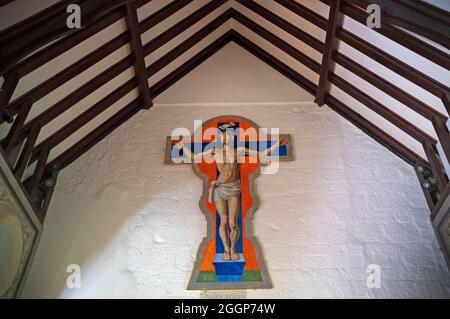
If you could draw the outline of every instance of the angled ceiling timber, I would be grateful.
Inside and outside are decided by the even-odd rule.
[[[43,195],[36,186],[55,162],[64,168],[118,126],[140,110],[151,106],[151,101],[230,41],[235,42],[315,96],[319,90],[325,103],[410,163],[424,163],[432,169],[441,193],[448,189],[448,163],[446,158],[450,158],[450,135],[448,131],[450,68],[449,50],[445,45],[449,13],[429,5],[407,6],[419,16],[428,16],[422,31],[395,10],[404,5],[402,0],[378,0],[389,21],[380,29],[371,30],[364,25],[368,14],[362,9],[366,1],[342,0],[335,20],[340,22],[336,25],[335,47],[327,38],[331,0],[139,0],[122,2],[77,32],[50,37],[27,47],[19,59],[4,67],[9,71],[2,74],[0,98],[0,138],[16,175],[44,208],[49,203],[42,203]],[[7,37],[13,28],[24,29],[45,16],[37,14],[0,33],[0,40]],[[440,21],[441,29],[426,29],[430,16]],[[60,3],[43,12],[54,12]],[[6,10],[13,4],[6,4],[0,10]],[[330,64],[323,70],[323,60]]]

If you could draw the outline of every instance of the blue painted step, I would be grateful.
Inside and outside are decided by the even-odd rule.
[[[213,262],[216,272],[216,282],[241,282],[245,264],[245,260],[243,254],[239,254],[239,260],[231,260],[227,261],[223,260],[223,255],[225,255],[221,253],[216,254]]]

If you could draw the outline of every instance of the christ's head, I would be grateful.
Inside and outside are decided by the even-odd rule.
[[[223,123],[219,125],[219,128],[220,132],[219,137],[220,143],[224,146],[233,146],[235,137],[235,130],[237,126],[235,122],[226,122],[228,123]]]
[[[219,134],[220,141],[224,146],[232,146],[234,141],[234,135],[229,132],[225,131],[224,131]]]

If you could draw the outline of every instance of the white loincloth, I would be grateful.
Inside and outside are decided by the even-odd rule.
[[[227,200],[234,197],[239,197],[241,190],[241,186],[239,178],[238,180],[228,183],[221,183],[217,181],[213,181],[210,185],[208,192],[208,200],[211,204],[214,201],[223,200]]]

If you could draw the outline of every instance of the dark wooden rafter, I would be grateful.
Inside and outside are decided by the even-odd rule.
[[[254,54],[312,94],[316,92],[317,86],[264,51],[239,34],[234,31],[230,31],[204,49],[176,70],[154,85],[151,89],[155,97],[162,93],[174,83],[180,79],[229,42],[234,41],[250,52]],[[57,157],[50,165],[54,162],[60,162],[63,168],[68,165],[95,144],[98,140],[102,138],[127,119],[125,110],[133,110],[134,114],[139,110],[137,101],[133,101],[122,110],[90,134]],[[375,126],[334,98],[330,98],[334,109],[352,113],[351,121],[355,123],[384,145],[386,145],[409,163],[412,164],[419,160],[426,161],[385,133]]]
[[[419,114],[431,121],[433,125],[445,154],[449,159],[450,151],[450,140],[448,130],[445,124],[448,120],[447,116],[437,111],[433,108],[392,84],[392,83],[360,65],[355,61],[335,50],[333,53],[333,60],[353,73],[384,92]],[[412,82],[421,86],[438,97],[442,97],[445,106],[449,111],[448,95],[448,88],[431,78],[405,64],[376,47],[359,38],[348,31],[338,27],[338,36],[345,42],[375,60],[392,69]],[[280,4],[301,16],[325,31],[327,27],[327,20],[297,2],[290,0],[275,0]],[[430,141],[427,136],[425,140],[419,137],[419,141],[423,144],[425,142],[435,145],[435,141]],[[293,35],[306,43],[305,39],[302,39],[299,33]],[[365,99],[364,95],[358,94],[355,97],[363,98]],[[368,106],[374,105],[370,101]]]
[[[80,71],[88,68],[130,41],[127,32],[123,33],[99,48],[23,95],[12,103],[8,103],[20,78],[24,76],[107,27],[121,18],[126,17],[124,8],[116,7],[113,2],[112,11],[99,20],[91,24],[95,17],[91,15],[87,19],[89,26],[73,33],[70,39],[64,38],[47,46],[45,50],[40,50],[17,63],[9,62],[6,69],[10,70],[4,76],[5,80],[0,93],[0,112],[1,121],[10,120],[14,122],[2,144],[14,174],[19,182],[35,156],[37,163],[32,175],[23,183],[42,221],[49,203],[53,189],[44,189],[40,184],[47,171],[47,163],[51,148],[46,144],[38,148],[38,152],[34,152],[36,142],[42,127],[47,123],[102,85],[108,82],[122,71],[131,66],[133,61],[132,57],[127,57],[112,67],[106,70],[53,106],[24,125],[32,104],[80,73]],[[6,30],[18,35],[26,33],[29,28],[53,12],[57,6],[53,6],[38,16],[30,18],[15,26],[14,30],[10,29]],[[113,104],[113,98],[117,98],[125,90],[118,90],[119,92],[102,100],[103,102],[95,105],[95,109],[91,108],[86,114],[92,114]],[[48,38],[44,36],[25,47],[30,50],[34,44],[39,47],[45,44]],[[129,90],[137,86],[133,80],[123,85]],[[0,39],[4,40],[11,37],[11,33],[1,32]],[[135,5],[140,6],[152,0],[136,0]],[[56,179],[58,169],[52,169],[50,178]],[[83,120],[87,122],[87,117],[75,121],[77,125]],[[104,10],[105,14],[111,10]],[[25,145],[21,144],[26,139]]]
[[[349,3],[364,9],[370,4],[376,4],[380,6],[382,13],[383,23],[393,26],[398,26],[431,40],[438,44],[450,49],[450,14],[437,8],[428,6],[423,6],[419,1],[379,0],[345,0]]]
[[[38,15],[26,20],[18,25],[8,28],[0,33],[0,73],[3,73],[9,69],[22,58],[45,45],[66,35],[78,32],[80,29],[70,29],[67,25],[67,20],[68,14],[66,10],[69,4],[76,4],[80,6],[81,22],[84,28],[93,23],[115,9],[135,0],[98,0],[94,1],[84,0],[65,0],[51,7]]]
[[[141,34],[147,31],[169,17],[189,4],[193,2],[193,0],[176,0],[178,1],[173,1],[149,16],[140,22]]]
[[[205,37],[213,32],[230,18],[234,10],[233,9],[229,9],[223,13],[216,18],[194,34],[167,53],[152,64],[147,67],[147,72],[149,78],[154,75],[195,45],[205,38]]]
[[[19,157],[13,171],[20,181],[26,169],[36,161],[36,171],[24,183],[44,218],[53,190],[40,187],[43,178],[57,179],[57,171],[50,169],[57,166],[65,167],[145,106],[151,105],[151,98],[160,94],[229,42],[234,41],[241,46],[315,96],[319,104],[326,104],[412,165],[420,162],[430,166],[440,191],[447,187],[448,180],[436,150],[437,140],[432,137],[333,72],[333,64],[337,63],[351,72],[432,122],[446,156],[450,154],[450,135],[446,126],[447,117],[430,106],[336,50],[334,42],[338,39],[346,43],[412,82],[442,99],[448,111],[448,87],[413,68],[341,27],[339,21],[342,14],[353,14],[359,22],[365,14],[353,0],[332,1],[329,20],[306,8],[295,0],[273,0],[327,32],[327,39],[324,43],[256,2],[248,0],[236,1],[317,51],[323,54],[323,64],[319,64],[294,46],[234,9],[228,9],[161,57],[146,68],[144,58],[191,27],[228,1],[216,0],[210,1],[144,45],[141,39],[142,34],[193,2],[193,0],[181,0],[173,1],[140,22],[137,17],[137,8],[151,0],[124,1],[122,5],[106,12],[100,20],[92,19],[87,27],[72,34],[71,39],[63,38],[17,63],[8,66],[8,71],[0,98],[0,115],[5,114],[11,117],[17,115],[9,135],[2,143],[10,153],[13,149],[22,151],[13,154],[14,160]],[[11,103],[9,101],[19,78],[29,73],[102,30],[124,17],[128,30],[43,82]],[[147,80],[201,41],[231,18],[250,30],[319,75],[319,85],[315,84],[237,32],[229,31],[161,80],[149,88]],[[132,54],[108,68],[25,124],[23,114],[28,112],[24,105],[34,103],[97,62],[129,42]],[[103,98],[80,115],[36,145],[41,128],[130,67],[134,67],[136,76]],[[423,158],[376,126],[332,95],[325,93],[328,82],[334,85],[411,136],[424,146],[427,160]],[[47,164],[50,151],[135,88],[139,89],[140,97],[132,101],[94,130]],[[433,53],[434,61],[428,54],[423,55],[435,62],[443,57],[442,52],[426,51]],[[25,21],[15,32],[23,32],[30,23]],[[45,37],[31,44],[45,43]],[[5,35],[0,33],[0,44]],[[329,4],[331,0],[319,0]],[[404,0],[392,0],[401,4]],[[339,14],[339,3],[343,4]],[[420,48],[413,42],[414,49]]]
[[[120,88],[88,110],[79,117],[44,141],[34,149],[31,162],[37,159],[42,150],[56,145],[83,125],[86,121],[106,107],[114,100],[115,100],[134,86],[127,82]],[[150,66],[149,70],[161,67],[161,63],[169,63],[169,57],[175,58],[182,54],[184,50],[196,44],[208,34],[229,18],[229,11],[225,12],[193,36],[176,48]],[[151,90],[156,96],[169,87],[171,83],[183,73],[187,72],[213,53],[208,50],[204,50],[193,59],[193,62],[184,67],[184,70],[178,70],[153,86]],[[115,124],[110,126],[106,125],[101,128],[97,132],[92,132],[90,140],[86,139],[82,141],[69,151],[58,157],[57,161],[62,163],[63,168],[68,162],[67,158],[71,158],[77,153],[75,149],[82,150],[90,149],[90,145],[95,145],[92,141],[97,136],[103,135],[110,131],[110,127],[115,127],[120,124]],[[120,119],[126,119],[122,113],[108,120],[112,123],[118,123]],[[129,110],[134,109],[135,101],[123,109]],[[229,38],[224,36],[220,40],[214,43],[221,43],[221,48],[224,44],[224,40]],[[193,20],[186,26],[188,27],[193,24]],[[31,129],[32,121],[27,129]],[[40,118],[39,120],[45,120],[45,118]],[[150,75],[153,72],[149,71]]]
[[[65,151],[47,165],[49,167],[57,163],[61,165],[61,169],[67,166],[91,148],[115,129],[142,109],[139,99],[136,99],[128,104],[89,134],[84,137],[71,147]]]
[[[384,78],[366,68],[354,60],[335,50],[333,54],[333,59],[348,70],[366,81],[411,109],[429,120],[437,118],[444,122],[448,117],[407,92],[396,86]]]
[[[21,107],[16,119],[15,120],[6,137],[2,142],[3,149],[8,157],[10,156],[12,150],[17,144],[20,136],[20,132],[32,106],[32,101],[25,101]],[[16,162],[13,159],[12,162]]]
[[[233,37],[233,41],[265,63],[273,68],[301,87],[307,91],[311,94],[314,95],[317,90],[317,86],[312,82],[308,79],[280,61],[273,56],[262,49],[249,40],[244,36],[237,32],[233,31],[232,33]]]
[[[54,190],[54,185],[53,187],[47,188],[44,191],[44,195],[43,193],[42,200],[40,210],[40,214],[42,219],[44,219],[46,215],[46,213],[49,207]],[[49,178],[55,186],[59,172],[59,167],[49,171],[51,172],[46,174],[48,174],[48,178]]]
[[[450,183],[448,183],[446,189],[442,193],[439,199],[435,205],[430,205],[431,208],[432,206],[431,213],[431,217],[430,215],[431,220],[434,220],[438,214],[440,212],[446,201],[449,198],[450,194]]]
[[[433,4],[433,1],[420,1],[414,0],[416,1],[406,0],[392,0],[395,2],[401,4],[410,8],[428,17],[430,17],[436,20],[444,23],[450,25],[449,19],[450,15],[449,11],[442,8],[438,6]],[[413,18],[408,20],[414,20]],[[408,15],[407,16],[408,19]]]
[[[91,119],[99,114],[132,90],[136,86],[137,80],[129,80],[113,92],[94,105],[78,117],[59,130],[54,133],[34,148],[30,162],[37,160],[42,149],[47,148],[53,148],[84,125]],[[232,10],[230,8],[185,41],[162,57],[147,68],[147,76],[150,77],[181,55],[187,50],[199,42],[229,19]],[[49,109],[50,114],[45,112],[29,122],[23,129],[21,139],[25,138],[36,122],[47,123],[66,110],[66,107],[70,107],[71,105],[63,102],[69,100],[75,103],[75,98],[72,99],[70,95],[64,100]],[[97,79],[107,79],[108,77],[100,75],[92,80],[93,86],[88,82],[86,85],[86,91],[90,87],[96,87]],[[188,25],[182,22],[184,27],[190,27],[195,23],[196,19],[192,19]],[[79,96],[76,89],[74,97]]]
[[[110,13],[91,25],[73,34],[69,37],[62,38],[58,41],[47,46],[45,50],[41,50],[30,56],[22,60],[11,68],[21,77],[22,77],[36,70],[41,66],[78,45],[119,20],[124,16],[125,12],[124,8],[120,7]]]
[[[155,96],[159,95],[166,90],[175,83],[202,63],[232,40],[232,32],[230,31],[220,37],[205,48],[195,55],[189,60],[168,75],[158,82],[152,86],[152,91],[155,92]]]
[[[435,146],[429,143],[424,143],[424,149],[428,160],[432,169],[433,175],[435,177],[437,186],[439,191],[442,192],[444,191],[447,185],[448,181],[448,179],[445,173],[441,162],[437,154],[438,154],[437,150]]]
[[[45,111],[41,113],[25,124],[22,130],[21,141],[25,138],[34,124],[38,122],[43,126],[51,121],[90,94],[132,66],[133,62],[131,56],[128,56],[110,67],[89,81],[49,108]]]
[[[64,168],[92,147],[116,128],[139,111],[139,102],[136,98],[108,120],[98,127],[95,130],[58,156],[47,165],[50,166],[56,163],[60,163],[61,167]],[[201,51],[180,67],[152,86],[151,89],[155,98],[170,87],[170,86],[203,62],[209,57],[219,50],[231,40],[230,33],[227,33],[212,43],[207,47]]]
[[[215,0],[209,2],[176,24],[160,34],[156,37],[144,45],[144,53],[146,56],[153,52],[167,42],[186,30],[194,24],[199,21],[203,18],[222,5],[228,1],[226,0]]]
[[[143,48],[141,37],[141,32],[137,15],[137,7],[135,1],[126,5],[127,10],[126,21],[127,26],[130,34],[130,45],[131,51],[134,56],[134,69],[138,83],[139,90],[142,106],[144,109],[148,109],[153,105],[147,80],[148,76],[146,70],[144,57]]]
[[[332,72],[329,72],[328,80],[360,102],[368,107],[375,112],[401,129],[421,143],[427,142],[434,145],[437,141],[419,128],[406,121],[400,116],[383,105],[347,81]],[[304,54],[288,43],[238,12],[234,12],[232,17],[260,36],[294,58],[298,61],[317,73],[322,70],[319,64]],[[319,87],[317,92],[319,92]]]
[[[40,185],[46,169],[47,162],[49,155],[50,151],[48,148],[41,152],[38,162],[35,167],[33,174],[30,178],[28,182],[24,183],[32,200],[35,204],[41,200],[40,193]]]
[[[282,50],[287,53],[298,61],[312,70],[317,73],[319,72],[321,67],[320,64],[312,59],[290,44],[280,38],[258,24],[248,18],[244,15],[236,11],[233,11],[232,17],[237,21],[246,27],[266,40]],[[269,11],[268,14],[272,15]]]
[[[31,163],[38,159],[43,149],[49,148],[53,148],[86,124],[92,119],[104,111],[132,90],[137,86],[137,80],[134,78],[123,84],[118,88],[95,104],[87,110],[47,138],[34,148],[30,161]]]
[[[407,122],[401,117],[394,112],[385,107],[375,100],[351,84],[332,72],[329,72],[329,80],[356,99],[409,134],[421,143],[427,141],[436,145],[436,140],[418,128]],[[312,59],[302,53],[290,44],[270,33],[270,32],[241,14],[235,11],[232,16],[238,21],[280,49],[293,57],[298,61],[317,73],[322,70],[319,64]],[[301,33],[297,33],[293,29],[290,33],[306,43],[311,43],[308,39],[303,37]],[[281,25],[273,18],[274,14],[266,11],[265,16],[276,25],[281,27]],[[432,112],[429,117],[430,121],[434,117],[436,113]],[[365,70],[360,68],[356,74],[360,74]],[[253,9],[257,9],[259,14],[259,7],[254,6]],[[446,118],[440,116],[442,120]]]
[[[331,0],[331,4],[330,6],[328,24],[324,49],[323,54],[318,87],[317,93],[315,98],[315,102],[320,106],[324,105],[327,93],[328,81],[329,74],[333,67],[332,55],[336,45],[337,39],[336,34],[338,26],[340,26],[341,15],[340,10],[341,4],[341,0]]]
[[[418,162],[426,162],[426,160],[419,156],[419,155],[390,135],[349,107],[331,95],[328,95],[325,102],[335,111],[351,122],[353,124],[382,145],[401,158],[410,165],[414,165]]]
[[[328,24],[328,20],[316,12],[309,9],[298,2],[294,0],[273,0],[287,9],[295,13],[307,21],[317,26],[323,30],[327,30]]]
[[[280,28],[285,31],[301,40],[303,42],[317,51],[321,53],[324,51],[324,44],[319,40],[303,30],[277,15],[272,12],[261,5],[254,1],[242,0],[237,0],[237,2],[251,10]],[[238,12],[234,10],[235,13],[244,16]]]
[[[393,56],[359,37],[349,31],[339,27],[337,31],[338,38],[367,56],[395,72],[406,79],[419,86],[441,99],[445,93],[449,91],[448,87],[430,77]],[[328,23],[326,19],[297,2],[293,0],[274,0],[281,5],[307,20],[322,29],[326,31]],[[342,5],[343,13],[345,14],[346,5]],[[450,114],[450,108],[447,108],[447,109]]]
[[[382,65],[429,92],[438,97],[438,98],[442,98],[449,89],[448,87],[416,69],[415,69],[406,63],[383,51],[367,42],[360,39],[353,35],[348,31],[340,29],[338,33],[340,39]],[[446,107],[448,113],[450,114],[450,108]]]
[[[8,107],[8,111],[14,115],[17,111],[23,100],[29,99],[35,102],[74,76],[80,68],[83,69],[88,68],[115,50],[127,43],[128,37],[126,33],[123,33],[102,46],[90,54],[60,72],[24,95]],[[145,46],[145,55],[147,55],[160,47],[170,39],[177,35],[177,30],[185,30],[225,2],[224,0],[212,1],[189,16]],[[64,111],[64,109],[58,105],[68,105],[68,101],[73,101],[73,97],[83,98],[92,92],[92,90],[98,87],[117,75],[115,71],[122,72],[130,65],[123,60],[117,63],[102,74],[96,77],[68,96],[65,101],[62,101],[53,108]],[[174,6],[173,3],[161,9],[153,15],[156,21],[170,16],[173,12],[175,8],[180,10],[180,5]],[[27,125],[23,132],[26,134],[31,125]],[[146,29],[142,27],[146,20],[144,20],[139,28],[142,31]],[[114,16],[114,21],[118,18]],[[42,124],[47,122],[45,119]],[[190,1],[185,3],[181,3],[185,5]],[[62,113],[56,112],[58,115]]]
[[[419,114],[432,121],[445,153],[448,154],[448,131],[445,126],[446,116],[384,79],[337,51],[333,50],[333,60],[345,67],[355,74],[399,101]],[[346,81],[335,74],[330,73],[330,81],[345,92],[389,121],[419,141],[428,151],[427,156],[431,156],[429,149],[436,149],[437,141],[419,128],[407,122],[401,117]],[[316,72],[318,67],[316,62],[306,56],[299,57],[296,49],[257,24],[237,13],[233,13],[235,19],[283,51],[289,54],[303,64]],[[286,21],[280,24],[280,18],[252,1],[237,0],[238,2],[262,16],[277,26],[314,48],[320,48],[309,37],[305,37]],[[324,30],[328,26],[321,17],[310,11],[306,10],[298,3],[294,5],[292,1],[276,0],[279,4],[283,4],[287,7],[301,12],[303,17],[313,21]],[[409,150],[398,142],[390,141],[386,143],[387,133],[382,133],[377,136],[383,136],[383,143],[393,151],[402,149],[403,157],[411,164],[425,161]],[[325,103],[333,103],[331,107],[343,115],[351,113],[351,120],[360,116],[334,97],[328,96]],[[435,160],[433,168],[441,184],[440,191],[443,185],[449,180],[442,175],[443,167],[441,161]],[[363,41],[340,28],[340,32],[347,32],[347,36],[358,41]],[[366,121],[363,127],[370,127],[373,132],[374,125]],[[379,48],[375,48],[377,53],[382,52]],[[442,93],[446,89],[438,91]]]
[[[448,118],[444,115],[408,93],[397,87],[383,78],[360,65],[355,61],[335,51],[334,56],[335,61],[353,73],[366,81],[411,109],[432,122],[433,126],[447,158],[450,158],[450,136],[447,131],[445,125]]]
[[[364,105],[402,130],[421,143],[425,143],[426,142],[434,145],[438,142],[434,138],[406,120],[395,112],[386,107],[376,100],[344,79],[332,73],[329,78],[330,82]]]
[[[383,23],[383,18],[384,14],[382,12],[382,24],[381,28],[374,28],[375,31],[420,55],[447,69],[450,69],[450,62],[448,54],[437,48],[431,44],[425,42],[413,35],[400,29],[399,28],[388,23]],[[366,23],[369,13],[365,11],[368,4],[375,3],[371,1],[358,0],[359,6],[349,2],[349,0],[344,0],[342,7],[342,13],[348,16],[366,26]],[[331,0],[318,0],[325,4],[330,5]],[[362,10],[361,3],[365,6]]]
[[[128,43],[128,37],[126,33],[124,33],[109,41],[97,49],[66,68],[56,74],[35,87],[18,98],[11,103],[8,108],[10,113],[15,114],[18,110],[23,102],[27,100],[35,102],[42,98],[65,83],[79,74],[81,70],[85,70],[97,63],[99,61],[118,49],[127,43]]]
[[[415,153],[379,128],[357,113],[336,98],[328,94],[326,103],[334,110],[361,129],[367,134],[386,147],[410,164],[413,165],[419,161],[427,162]],[[234,33],[234,41],[266,63],[309,92],[314,95],[317,90],[317,86],[303,76],[280,61],[238,33]]]
[[[65,52],[71,49],[104,29],[124,17],[126,13],[125,7],[118,7],[88,26],[76,32],[69,37],[65,37],[47,46],[45,50],[41,50],[30,56],[22,60],[11,68],[20,78],[31,72]],[[137,6],[139,7],[153,0],[136,0]],[[29,18],[29,20],[34,20],[46,15],[46,10],[40,13],[36,16]],[[25,24],[28,19],[23,21],[20,25]],[[13,27],[16,29],[17,25]]]
[[[15,115],[24,100],[30,100],[34,102],[46,95],[78,74],[81,70],[85,70],[99,61],[128,42],[128,34],[125,32],[99,48],[45,81],[16,100],[8,106],[8,114]],[[121,8],[118,9],[101,19],[93,25],[74,34],[68,39],[63,39],[41,51],[22,61],[14,67],[13,72],[20,77],[25,75],[33,71],[42,65],[50,61],[54,58],[90,37],[123,17],[125,13]],[[4,121],[0,117],[0,123]]]
[[[441,144],[444,153],[449,162],[450,160],[450,134],[448,129],[446,125],[446,121],[441,119],[437,117],[434,117],[432,121],[439,140]]]
[[[0,123],[4,121],[8,121],[10,120],[6,117],[11,117],[12,115],[11,114],[7,114],[5,113],[7,109],[10,100],[16,88],[19,81],[19,76],[14,71],[13,73],[9,73],[4,76],[4,82],[1,88],[0,93]]]
[[[448,113],[450,114],[450,91],[447,91],[442,94],[442,100],[443,104],[445,107]]]
[[[4,6],[14,1],[15,0],[0,0],[0,6]]]
[[[31,130],[27,137],[25,144],[13,171],[14,174],[19,181],[21,181],[26,168],[28,166],[34,146],[40,133],[41,127],[38,122]]]

